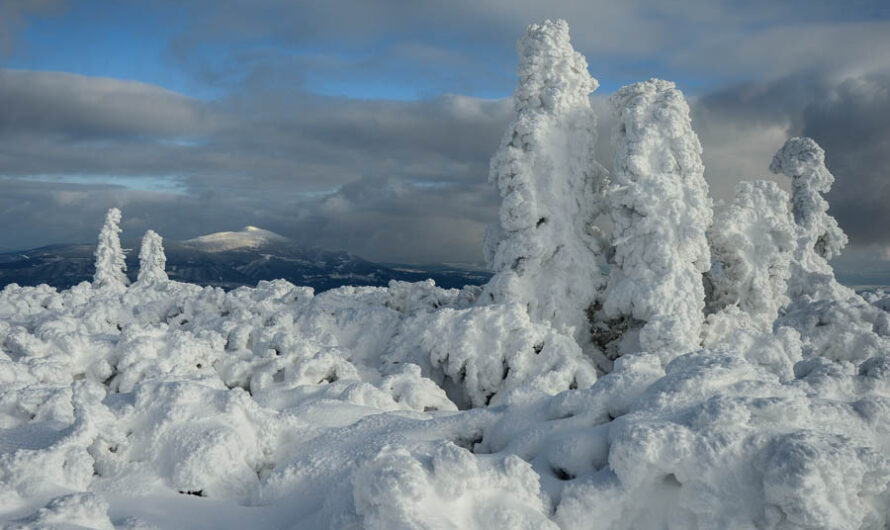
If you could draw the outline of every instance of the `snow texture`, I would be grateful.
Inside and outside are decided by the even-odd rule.
[[[121,211],[116,208],[110,208],[106,215],[105,222],[99,235],[97,248],[95,253],[96,265],[93,284],[98,288],[119,289],[127,285],[129,281],[125,273],[126,269],[125,256],[122,249],[119,236],[120,232]]]
[[[320,293],[279,280],[228,291],[163,280],[161,238],[150,232],[144,240],[139,281],[127,287],[120,278],[119,211],[110,211],[97,253],[97,281],[63,289],[9,285],[0,292],[0,524],[4,528],[68,528],[607,529],[886,529],[890,523],[890,291],[857,294],[838,285],[823,260],[840,246],[826,234],[826,209],[808,191],[826,189],[817,150],[785,149],[777,164],[802,180],[794,192],[817,206],[792,221],[786,195],[771,183],[742,183],[733,203],[719,213],[712,228],[713,268],[703,233],[711,218],[695,139],[682,98],[669,82],[652,81],[623,89],[616,100],[622,115],[615,179],[607,197],[615,226],[614,262],[604,307],[600,338],[612,332],[625,350],[600,377],[570,322],[584,308],[579,294],[546,318],[529,300],[551,269],[579,277],[551,277],[565,289],[601,279],[576,261],[538,261],[534,277],[503,268],[492,286],[445,290],[429,282],[391,282],[387,288],[343,287]],[[533,26],[520,49],[567,50],[567,29],[561,22]],[[542,235],[517,229],[500,240],[495,254]],[[822,282],[808,294],[792,289],[794,270]],[[703,271],[710,266],[711,293],[704,335]],[[523,174],[528,186],[557,174],[538,170]],[[504,278],[511,275],[522,290],[504,291]],[[537,198],[525,207],[556,207]],[[569,68],[561,74],[577,80],[580,73]]]
[[[630,351],[646,351],[659,354],[666,362],[679,354],[695,350],[700,344],[704,304],[702,276],[711,266],[706,231],[712,220],[711,202],[703,175],[700,142],[691,127],[688,107],[681,93],[672,82],[653,79],[621,88],[611,99],[619,115],[612,139],[615,146],[614,167],[607,199],[613,227],[614,254],[602,311],[608,327],[621,320],[631,321],[615,346],[617,350],[611,357]]]
[[[828,260],[838,255],[849,241],[834,219],[827,212],[829,204],[821,195],[830,191],[834,178],[825,165],[825,153],[813,139],[796,137],[788,140],[776,154],[770,166],[772,172],[781,173],[791,178],[793,211],[794,219],[798,226],[798,243],[794,258],[790,293],[793,298],[805,295],[821,297],[832,296],[824,291],[831,290],[834,276]]]
[[[797,228],[797,241],[791,264],[788,292],[791,302],[784,310],[778,324],[792,327],[802,334],[807,352],[835,360],[860,361],[890,351],[890,324],[887,313],[876,308],[852,290],[838,283],[828,260],[839,254],[848,241],[835,219],[827,213],[829,205],[822,195],[830,190],[835,178],[825,167],[825,152],[811,138],[791,138],[782,146],[773,159],[770,168],[774,173],[781,173],[791,178],[792,190],[792,210]]]
[[[143,238],[139,254],[140,266],[137,281],[141,283],[150,282],[167,281],[168,277],[165,271],[166,259],[162,243],[162,237],[152,230],[147,230]]]
[[[771,333],[780,309],[791,302],[787,294],[791,263],[797,240],[797,229],[790,211],[790,196],[775,183],[769,181],[739,182],[733,202],[717,209],[709,235],[713,263],[705,284],[710,287],[709,300],[709,335],[713,335],[720,322],[735,317],[743,319],[760,332]],[[742,328],[746,323],[737,323]]]
[[[549,323],[561,330],[570,330],[586,346],[589,329],[586,314],[604,280],[600,267],[601,242],[593,227],[594,220],[603,210],[602,192],[607,181],[607,173],[593,158],[596,136],[596,119],[588,97],[599,85],[588,73],[586,60],[570,44],[568,25],[563,20],[532,25],[519,43],[519,84],[514,94],[515,116],[491,162],[490,181],[496,185],[502,197],[499,224],[490,227],[485,236],[485,257],[495,274],[481,302],[510,302],[525,305],[533,321]]]

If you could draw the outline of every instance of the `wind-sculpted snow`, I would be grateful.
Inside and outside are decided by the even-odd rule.
[[[0,291],[0,523],[6,528],[642,529],[884,529],[890,524],[890,292],[856,293],[837,284],[825,258],[842,246],[819,195],[830,183],[817,146],[809,140],[792,139],[774,163],[793,178],[793,210],[784,191],[766,182],[741,183],[734,202],[717,214],[705,240],[711,213],[687,106],[672,84],[655,80],[622,89],[615,100],[622,120],[615,178],[605,198],[614,227],[609,285],[598,274],[599,246],[587,246],[570,217],[559,217],[563,233],[507,223],[495,249],[494,264],[516,250],[534,268],[501,267],[490,286],[441,289],[432,282],[391,282],[387,288],[344,287],[320,293],[279,280],[228,291],[167,280],[161,237],[149,231],[143,240],[138,281],[128,286],[120,281],[119,210],[110,212],[100,240],[96,281],[66,289],[11,285]],[[580,101],[591,89],[581,57],[571,51],[564,22],[532,26],[521,46],[525,88],[555,76],[530,94],[567,115],[521,111],[512,129],[528,121],[549,126],[547,137],[528,136],[530,143],[575,135],[558,150],[502,148],[493,166],[506,183],[501,220],[534,218],[541,212],[587,216],[601,206],[573,203],[557,209],[581,174],[551,164],[586,161],[591,135],[553,122],[593,117]],[[589,337],[615,356],[606,364]],[[557,240],[574,249],[570,254],[545,246]]]
[[[502,199],[499,224],[490,227],[485,236],[486,260],[496,274],[488,285],[481,302],[513,302],[526,306],[534,322],[550,322],[556,329],[571,329],[584,347],[588,345],[589,329],[586,314],[603,282],[603,275],[599,268],[601,243],[591,224],[602,211],[602,193],[608,174],[593,158],[596,136],[596,120],[588,96],[599,84],[588,73],[586,60],[570,45],[568,25],[562,20],[530,26],[526,35],[519,43],[519,84],[514,95],[516,117],[504,135],[500,148],[492,159],[490,179],[499,189]]]
[[[147,230],[143,238],[139,254],[140,266],[137,281],[142,282],[168,281],[168,277],[165,271],[166,261],[161,236],[152,230]]]
[[[121,247],[119,235],[121,231],[119,226],[121,219],[121,210],[112,207],[107,213],[104,225],[99,235],[97,248],[95,253],[96,261],[94,284],[98,287],[105,287],[118,289],[127,285],[129,281],[124,271],[126,270],[125,255]]]
[[[789,208],[789,196],[773,181],[739,182],[733,202],[717,209],[709,235],[714,264],[705,279],[709,286],[710,312],[705,342],[710,344],[733,327],[752,327],[764,333],[770,333],[781,308],[790,302],[787,292],[792,256],[796,246],[796,227]]]
[[[803,356],[797,332],[737,335],[731,347],[683,354],[665,366],[657,354],[629,354],[618,359],[612,372],[595,381],[592,365],[569,336],[531,320],[520,305],[474,306],[477,289],[441,290],[430,284],[393,283],[389,288],[342,288],[315,296],[312,290],[277,281],[228,292],[172,282],[135,284],[122,293],[82,284],[69,291],[11,286],[0,293],[4,337],[0,362],[0,517],[26,528],[69,519],[89,527],[181,526],[181,510],[205,514],[189,527],[240,527],[259,515],[274,528],[648,528],[666,524],[671,528],[881,528],[888,516],[890,471],[890,358],[880,355],[854,362]],[[170,505],[169,516],[151,507]]]
[[[646,351],[662,355],[666,360],[699,346],[705,301],[701,275],[710,268],[710,253],[705,233],[712,220],[711,202],[703,175],[700,142],[691,127],[688,104],[672,82],[654,79],[621,88],[611,99],[619,115],[613,136],[616,149],[608,199],[613,227],[614,254],[602,312],[606,327],[613,328],[622,320],[630,321],[627,331],[610,345],[610,358],[631,351]]]
[[[833,297],[834,274],[827,260],[838,255],[847,244],[847,237],[840,228],[834,218],[827,213],[829,206],[821,194],[830,191],[835,178],[824,165],[825,153],[812,139],[795,137],[788,140],[776,154],[770,166],[771,172],[784,174],[791,179],[793,212],[794,218],[799,228],[797,248],[794,257],[790,290],[792,297],[807,295],[822,298]]]
[[[829,205],[821,194],[829,191],[835,178],[824,165],[825,153],[811,138],[791,138],[779,149],[770,166],[773,172],[782,173],[791,178],[792,192],[792,210],[796,224],[796,244],[792,259],[787,291],[792,301],[783,310],[777,324],[794,327],[803,335],[806,350],[813,354],[837,360],[862,361],[872,356],[890,352],[890,321],[886,312],[876,308],[852,290],[838,283],[828,260],[839,254],[847,242],[847,237],[840,229],[835,219],[828,214]]]

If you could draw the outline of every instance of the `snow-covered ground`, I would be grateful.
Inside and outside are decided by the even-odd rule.
[[[279,280],[226,292],[167,280],[161,237],[150,231],[142,244],[138,281],[126,286],[116,209],[111,211],[100,234],[95,281],[60,292],[48,287],[9,286],[0,293],[0,520],[8,528],[313,528],[608,529],[887,528],[890,513],[890,292],[856,293],[838,284],[827,262],[847,242],[821,196],[833,183],[821,149],[810,139],[793,138],[780,149],[771,167],[792,179],[791,195],[768,183],[741,183],[734,202],[713,212],[701,171],[700,149],[681,93],[669,82],[653,80],[626,87],[612,100],[621,119],[613,137],[618,149],[611,174],[592,159],[594,114],[583,97],[598,86],[571,45],[565,22],[532,25],[522,43],[517,115],[492,163],[492,179],[504,198],[499,224],[487,232],[486,255],[496,274],[489,286],[444,290],[431,283],[392,282],[387,288],[345,287],[320,293]],[[598,216],[611,219],[611,234],[594,227]]]

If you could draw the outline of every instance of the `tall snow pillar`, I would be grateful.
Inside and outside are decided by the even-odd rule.
[[[712,218],[711,202],[703,175],[700,143],[691,126],[688,104],[672,82],[652,79],[622,88],[611,98],[619,117],[612,137],[616,149],[608,199],[613,227],[614,254],[603,309],[606,318],[627,327],[611,355],[635,351],[658,353],[666,360],[699,347],[705,305],[702,274],[710,268],[710,255],[706,232]]]
[[[146,282],[160,282],[167,281],[168,277],[165,271],[166,259],[162,243],[162,237],[152,230],[147,230],[142,240],[139,256],[140,266],[137,281],[141,283]]]
[[[809,138],[794,137],[788,140],[776,154],[770,166],[772,173],[781,173],[791,178],[792,192],[792,212],[798,228],[798,241],[792,264],[789,292],[792,299],[805,295],[821,297],[817,292],[822,288],[834,283],[834,272],[827,260],[838,255],[849,241],[834,218],[827,213],[829,206],[821,194],[830,191],[834,178],[825,165],[825,152],[815,141]]]
[[[548,21],[530,26],[518,45],[520,58],[518,86],[514,93],[515,116],[491,162],[490,181],[499,189],[502,199],[499,222],[486,231],[484,244],[486,260],[495,274],[485,289],[481,302],[517,302],[523,304],[534,321],[549,321],[558,329],[573,333],[582,346],[589,343],[588,308],[593,304],[604,279],[599,267],[600,243],[592,224],[602,207],[602,193],[608,174],[594,159],[596,118],[589,101],[589,95],[599,84],[588,73],[586,59],[572,48],[566,21]]]
[[[98,288],[108,287],[123,288],[130,282],[125,273],[126,269],[125,256],[120,243],[119,234],[121,230],[119,226],[121,219],[121,211],[116,208],[110,208],[107,213],[104,224],[99,234],[97,248],[95,252],[95,269],[93,285]]]

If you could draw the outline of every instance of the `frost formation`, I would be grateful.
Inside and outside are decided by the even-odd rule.
[[[671,83],[654,80],[623,88],[614,99],[621,118],[612,183],[590,156],[593,116],[585,99],[594,85],[582,57],[571,51],[564,21],[531,26],[523,42],[516,118],[491,167],[504,198],[500,229],[486,240],[496,275],[485,288],[441,289],[432,282],[391,282],[388,287],[343,287],[320,293],[279,280],[229,291],[166,280],[161,237],[149,230],[143,240],[138,281],[127,287],[119,236],[120,210],[109,210],[96,253],[96,279],[65,290],[7,285],[0,293],[0,524],[5,528],[185,528],[748,529],[883,529],[890,525],[890,291],[876,290],[860,295],[836,282],[827,261],[845,242],[821,195],[831,183],[821,149],[810,139],[791,139],[772,165],[792,178],[792,198],[770,182],[741,182],[733,201],[712,217],[696,139],[683,98]],[[601,213],[614,223],[611,236],[594,233],[589,224]],[[585,333],[604,346],[614,362],[601,363]],[[598,268],[601,254],[612,254],[608,285]]]
[[[753,327],[764,333],[771,333],[780,309],[789,303],[788,290],[791,263],[797,242],[797,228],[791,215],[789,195],[771,180],[738,183],[733,203],[717,208],[709,235],[713,264],[706,277],[706,282],[710,288],[709,299],[709,313],[720,313],[710,319],[713,325],[714,319],[733,314],[745,315]]]
[[[137,281],[141,283],[150,282],[167,281],[168,277],[165,271],[166,259],[162,243],[162,237],[152,230],[148,230],[144,235],[139,255],[140,265]]]
[[[815,295],[828,284],[833,283],[834,275],[828,260],[840,254],[848,240],[834,218],[827,213],[829,204],[821,195],[830,191],[835,178],[824,165],[825,153],[813,139],[796,137],[788,140],[776,154],[770,166],[771,172],[784,174],[791,179],[793,212],[794,219],[798,226],[798,242],[792,265],[793,269],[790,291],[792,296]]]
[[[110,208],[106,215],[105,222],[99,235],[97,248],[95,253],[96,265],[93,284],[98,288],[106,287],[115,289],[119,289],[128,285],[129,281],[125,273],[126,269],[125,256],[121,246],[119,235],[121,231],[119,226],[121,219],[121,211],[116,208]]]
[[[514,302],[525,306],[534,321],[551,323],[556,329],[570,330],[585,344],[589,331],[586,315],[604,278],[600,268],[600,242],[592,224],[602,209],[602,191],[607,179],[607,173],[593,158],[596,135],[596,119],[588,98],[599,83],[589,75],[585,58],[570,45],[568,25],[564,21],[546,22],[529,26],[526,36],[519,42],[519,84],[514,94],[515,116],[491,162],[490,180],[497,186],[502,198],[499,223],[488,230],[485,238],[486,260],[495,274],[487,287],[482,302]]]
[[[611,357],[631,351],[645,351],[659,354],[668,360],[699,347],[705,301],[701,275],[710,268],[710,253],[705,233],[712,220],[711,203],[701,161],[701,145],[691,126],[688,104],[672,82],[652,79],[621,88],[611,99],[619,117],[612,137],[615,145],[614,166],[607,198],[613,227],[614,254],[611,260],[611,271],[602,307],[607,326],[615,326],[621,319],[629,322]]]

